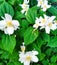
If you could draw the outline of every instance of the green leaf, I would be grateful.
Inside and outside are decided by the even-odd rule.
[[[1,59],[8,59],[9,55],[9,53],[8,52],[4,52],[1,56]]]
[[[47,59],[48,60],[44,60],[42,61],[43,65],[49,65],[49,60]]]
[[[5,0],[0,0],[0,4],[2,4],[4,1]]]
[[[14,5],[16,0],[8,0],[8,4],[9,3],[12,5]]]
[[[57,35],[57,29],[53,31],[52,29],[51,34],[56,35]]]
[[[46,45],[52,47],[57,47],[57,36],[53,38],[52,37],[49,43]]]
[[[25,18],[24,14],[20,13],[22,12],[16,11],[15,16],[16,19],[18,19],[21,18],[19,19]]]
[[[34,23],[37,16],[37,6],[33,6],[35,7],[30,8],[27,13],[26,18],[30,24]]]
[[[49,65],[57,65],[57,63],[49,63]]]
[[[37,38],[39,34],[38,31],[38,30],[33,31],[35,30],[31,27],[30,27],[25,31],[24,36],[24,41],[26,44],[27,45],[34,42]]]
[[[10,55],[9,56],[10,60],[17,61],[18,61],[19,57],[19,56],[18,52],[14,50],[12,54]]]
[[[42,33],[41,36],[44,42],[45,41],[46,42],[50,42],[50,36],[48,34],[44,33]]]
[[[37,4],[37,0],[30,0],[29,5],[30,3],[30,7],[35,6]]]
[[[57,0],[52,0],[53,4],[55,2],[57,2]]]
[[[51,14],[57,17],[57,9],[55,7],[51,6],[48,10]]]
[[[6,65],[14,65],[14,63],[12,62],[10,62]]]
[[[21,23],[22,28],[26,29],[28,27],[28,23],[27,20],[22,20],[22,25]]]
[[[38,56],[41,62],[45,57],[45,54],[44,53],[40,53]]]
[[[0,65],[3,65],[3,63],[0,63]]]
[[[45,53],[48,57],[51,56],[52,50],[53,49],[49,48],[45,51]]]
[[[51,57],[51,63],[56,63],[57,59],[57,55],[56,57],[55,55]]]
[[[2,49],[3,49],[11,53],[12,53],[15,47],[16,43],[15,36],[14,35],[10,36],[6,35],[3,35],[2,38]]]
[[[0,16],[4,16],[5,13],[7,13],[11,15],[12,16],[14,16],[14,11],[11,5],[10,6],[7,2],[3,2],[0,6]]]
[[[19,61],[15,61],[14,62],[10,62],[6,65],[22,65]]]
[[[14,65],[23,65],[18,61],[14,61]]]

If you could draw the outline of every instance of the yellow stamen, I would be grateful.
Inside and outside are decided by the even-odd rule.
[[[44,8],[47,8],[46,4],[45,6],[44,4]]]
[[[49,23],[48,26],[51,27],[52,25],[52,23]]]
[[[46,20],[44,19],[42,19],[42,23],[45,23]]]
[[[24,2],[23,4],[23,7],[24,9],[28,7],[27,6]]]
[[[13,25],[11,21],[8,21],[7,24],[7,26],[12,27]]]
[[[40,4],[42,4],[42,1],[40,1]]]
[[[27,60],[29,61],[30,59],[31,61],[31,57],[29,56],[27,56],[26,59]]]

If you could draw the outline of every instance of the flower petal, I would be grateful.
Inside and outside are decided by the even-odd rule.
[[[8,21],[12,21],[12,16],[8,14],[5,14],[5,20]]]
[[[2,30],[2,32],[5,27],[5,23],[6,24],[4,20],[0,21],[0,30]]]
[[[38,52],[36,51],[32,51],[33,55],[38,55]]]
[[[56,29],[56,24],[52,24],[51,29],[54,30]]]
[[[5,34],[9,34],[9,35],[14,33],[14,28],[13,27],[9,27],[5,29],[4,30]]]
[[[14,25],[15,31],[18,27],[19,26],[20,26],[19,22],[17,20],[13,20],[12,23]]]
[[[49,22],[55,21],[53,20],[57,17],[56,16],[52,16],[49,18]]]
[[[38,56],[33,56],[32,54],[32,61],[34,62],[38,62],[40,60],[36,57]]]
[[[30,61],[26,61],[25,60],[24,65],[30,65]]]
[[[50,33],[50,29],[47,25],[45,29],[46,33],[50,34],[48,33]]]

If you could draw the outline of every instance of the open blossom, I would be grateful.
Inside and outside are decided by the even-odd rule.
[[[47,34],[48,33],[49,35],[50,31],[51,30],[55,30],[56,28],[56,24],[54,20],[55,18],[55,16],[50,16],[52,17],[45,15],[44,14],[44,18],[40,16],[37,20],[37,21],[38,22],[33,25],[36,30],[37,27],[41,27],[39,28],[42,29],[44,28]],[[38,24],[38,25],[35,24],[39,23]]]
[[[27,12],[29,8],[29,4],[28,6],[29,0],[24,0],[23,4],[20,4],[20,5],[22,8],[21,12],[23,13],[27,13]]]
[[[19,25],[20,25],[18,21],[16,20],[12,20],[12,16],[8,14],[5,14],[5,18],[3,17],[2,16],[3,20],[0,21],[0,30],[4,31],[5,34],[9,34],[10,35],[14,33],[14,30],[17,30]]]
[[[41,27],[45,26],[45,24],[48,18],[48,16],[44,15],[44,19],[41,15],[38,19],[36,16],[35,25],[34,23],[33,28],[37,29],[40,25]]]
[[[41,30],[43,28],[45,28],[46,33],[48,33],[49,35],[50,31],[51,30],[55,30],[56,29],[56,25],[54,20],[55,18],[55,16],[47,17],[46,15],[44,19],[43,17],[44,20],[45,18],[44,25],[41,26]],[[41,22],[42,24],[42,19]]]
[[[50,5],[48,5],[48,1],[44,1],[41,7],[43,11],[45,11],[52,6]]]
[[[30,65],[31,62],[38,62],[39,60],[36,55],[38,55],[38,52],[37,51],[33,51],[25,52],[25,49],[23,52],[22,49],[19,55],[19,61],[25,65]],[[23,47],[20,48],[24,49],[25,46],[23,44]]]
[[[41,7],[43,11],[45,11],[52,6],[50,5],[48,5],[48,0],[38,0],[38,5],[36,5]]]

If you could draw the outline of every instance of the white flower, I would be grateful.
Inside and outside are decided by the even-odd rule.
[[[22,8],[21,12],[24,13],[26,14],[28,10],[29,8],[29,4],[28,6],[29,0],[24,0],[23,4],[20,4],[20,5]],[[25,13],[25,12],[26,12],[26,13]]]
[[[44,18],[41,16],[39,17],[40,23],[41,28],[40,29],[44,28],[46,26],[47,22],[47,21],[49,18],[50,17],[44,14]]]
[[[43,11],[45,11],[52,6],[50,5],[48,5],[48,1],[46,0],[45,0],[42,5],[41,7]]]
[[[55,18],[55,16],[51,16],[51,17],[44,15],[44,18],[41,19],[40,17],[41,24],[41,28],[40,29],[46,28],[45,29],[46,33],[48,33],[49,35],[50,31],[51,30],[55,30],[56,29],[56,25],[54,20]]]
[[[45,11],[52,6],[50,5],[48,5],[48,0],[38,0],[38,2],[37,6],[40,6],[41,7],[43,11]]]
[[[25,48],[24,44],[21,48],[21,52],[19,54],[19,61],[25,65],[30,65],[31,62],[38,62],[39,60],[37,56],[35,55],[38,55],[38,52],[33,50],[34,51],[25,52]]]
[[[4,31],[5,34],[9,34],[10,35],[14,33],[14,30],[17,30],[19,25],[20,25],[18,21],[16,20],[12,20],[12,16],[8,14],[5,14],[5,18],[3,17],[2,16],[3,20],[0,21],[0,30]]]
[[[42,28],[45,24],[48,17],[49,16],[44,15],[44,18],[40,16],[38,19],[36,16],[35,25],[34,23],[33,28],[37,29],[40,25]]]
[[[55,16],[50,16],[52,17],[45,15],[44,14],[44,18],[40,16],[39,18],[36,18],[35,25],[34,23],[33,28],[38,29],[36,28],[40,27],[40,30],[44,28],[47,34],[48,33],[49,35],[50,31],[51,30],[55,30],[57,28],[56,24],[57,25],[54,19],[55,19]]]
[[[55,30],[56,29],[56,25],[54,20],[55,18],[55,16],[51,16],[47,21],[47,23],[45,27],[46,34],[47,32],[49,35],[50,31],[51,30]]]
[[[23,65],[30,65],[30,62],[38,62],[39,60],[36,55],[38,55],[38,52],[36,51],[28,51],[30,52],[22,53],[18,56],[20,57],[19,61],[22,61],[20,62],[25,64]]]

